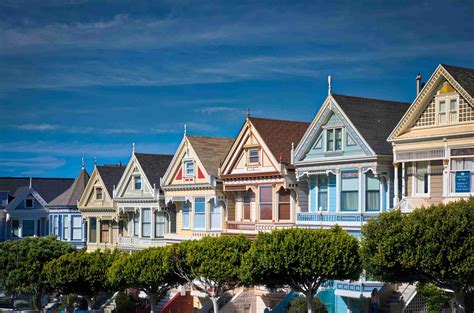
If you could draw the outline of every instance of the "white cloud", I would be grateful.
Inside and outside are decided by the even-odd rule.
[[[15,168],[40,168],[53,169],[58,168],[66,164],[65,160],[56,157],[50,156],[46,156],[44,157],[22,158],[6,158],[0,159],[0,167]]]
[[[33,131],[49,131],[58,129],[59,128],[55,125],[49,124],[25,124],[16,126],[15,127],[22,130]]]

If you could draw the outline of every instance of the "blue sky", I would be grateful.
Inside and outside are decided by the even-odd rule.
[[[196,135],[235,136],[244,120],[246,109],[250,108],[253,116],[311,121],[327,94],[327,75],[332,74],[334,92],[352,95],[412,101],[415,93],[415,76],[420,71],[426,80],[439,63],[474,67],[474,24],[472,20],[474,1],[308,1],[248,1],[223,2],[211,1],[119,1],[47,0],[43,1],[1,0],[0,5],[0,165],[0,176],[74,177],[81,168],[81,157],[85,156],[88,169],[92,169],[94,156],[100,164],[128,162],[133,141],[138,152],[174,153],[182,137],[184,123],[188,124],[188,133]]]

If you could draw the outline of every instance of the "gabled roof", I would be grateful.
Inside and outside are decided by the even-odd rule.
[[[205,169],[209,175],[217,176],[219,167],[227,154],[234,140],[233,138],[212,137],[196,136],[187,136],[188,139],[191,145]]]
[[[96,166],[97,169],[111,199],[113,196],[113,189],[114,185],[116,186],[120,180],[124,172],[125,168],[125,166],[121,165],[104,165],[100,166]]]
[[[291,148],[293,142],[296,148],[296,146],[299,142],[309,126],[311,124],[307,122],[280,120],[261,118],[249,117],[250,121],[264,141],[272,153],[276,160],[287,164],[291,164]]]
[[[336,94],[331,95],[348,118],[367,143],[374,151],[377,154],[392,155],[392,148],[387,139],[393,129],[409,108],[410,103],[349,96]]]
[[[32,186],[41,196],[47,203],[55,198],[70,187],[74,180],[75,179],[69,178],[32,178]],[[11,197],[14,197],[17,190],[21,187],[28,187],[30,182],[30,178],[22,177],[0,177],[0,191],[7,191]]]
[[[135,153],[135,156],[144,172],[151,186],[155,185],[158,187],[160,184],[160,179],[165,173],[169,165],[173,158],[173,155],[153,154]]]
[[[441,64],[442,67],[446,69],[446,70],[462,87],[466,92],[468,92],[471,97],[474,97],[474,69],[470,68],[466,68],[449,65]]]
[[[83,167],[73,183],[70,188],[54,199],[47,205],[50,207],[76,207],[77,203],[80,199],[85,189],[90,177],[86,169]]]
[[[22,186],[17,189],[15,193],[15,197],[13,201],[9,202],[5,209],[6,209],[7,212],[10,212],[14,209],[31,194],[44,208],[47,204],[47,203],[44,199],[34,188],[30,188],[29,186]]]

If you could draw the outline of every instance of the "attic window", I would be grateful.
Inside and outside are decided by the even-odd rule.
[[[141,190],[142,188],[142,181],[141,176],[134,176],[134,189],[137,190]]]
[[[104,197],[103,196],[102,188],[96,188],[96,200],[100,200]]]
[[[334,129],[327,129],[326,132],[326,151],[330,152],[331,151],[338,151],[342,150],[342,128],[336,128]]]
[[[251,163],[258,163],[259,161],[259,149],[249,149],[248,152],[248,162]]]
[[[25,208],[33,208],[33,199],[31,198],[27,198],[25,201]]]
[[[439,125],[444,125],[448,124],[457,123],[458,119],[459,103],[457,95],[446,95],[441,96],[437,96],[436,103],[437,117],[437,121]]]
[[[189,177],[193,177],[194,175],[194,162],[192,161],[186,161],[185,163],[184,161],[185,172],[185,176]]]

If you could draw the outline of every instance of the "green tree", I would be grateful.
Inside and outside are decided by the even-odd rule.
[[[175,268],[178,274],[196,289],[206,294],[213,303],[214,312],[218,313],[218,301],[226,291],[232,290],[241,284],[240,275],[240,269],[243,257],[250,247],[250,240],[243,236],[222,236],[218,237],[205,237],[200,240],[186,241],[172,246]]]
[[[154,312],[156,299],[156,295],[162,295],[172,288],[184,281],[174,272],[170,251],[170,247],[154,247],[138,251],[128,255],[124,255],[113,264],[109,271],[109,281],[117,288],[121,290],[128,288],[136,288],[144,292],[149,296],[151,305],[151,311]]]
[[[57,259],[51,261],[43,268],[43,273],[48,285],[51,289],[66,295],[79,295],[86,299],[89,310],[93,309],[97,295],[104,291],[110,290],[110,286],[107,282],[107,275],[108,269],[119,256],[119,250],[109,250],[101,251],[99,250],[89,253],[84,250],[79,250],[62,256]]]
[[[358,279],[361,271],[361,262],[359,252],[359,245],[358,240],[339,227],[335,227],[329,230],[317,229],[318,230],[293,228],[274,231],[270,233],[259,233],[245,257],[243,268],[244,279],[249,284],[264,284],[270,289],[289,286],[294,290],[301,292],[306,296],[307,306],[307,312],[312,313],[312,300],[317,290],[322,283],[328,280],[341,279]]]
[[[435,205],[428,208],[419,208],[408,214],[403,214],[398,210],[381,214],[378,219],[372,220],[363,227],[362,254],[367,273],[377,279],[394,282],[421,283],[431,283],[440,288],[453,290],[458,307],[461,311],[465,309],[465,294],[474,287],[474,197],[467,200],[463,200],[446,204]]]
[[[425,299],[427,303],[428,309],[427,308],[428,313],[439,313],[444,303],[449,302],[453,295],[439,288],[432,284],[418,284],[416,287],[417,292]]]
[[[299,296],[297,297],[291,301],[290,305],[286,313],[299,313],[307,311],[307,302],[305,297],[303,296]],[[313,302],[312,307],[314,312],[317,313],[326,313],[328,312],[326,307],[320,300],[317,296],[313,296]]]
[[[48,291],[42,271],[46,263],[67,253],[74,251],[72,246],[64,242],[59,241],[52,237],[39,237],[37,238],[27,238],[16,241],[7,241],[0,243],[0,283],[7,292],[13,294],[29,294],[34,296],[35,309],[41,310],[41,296]]]

